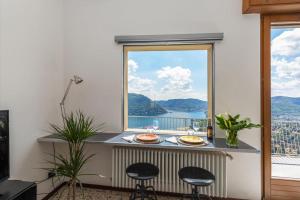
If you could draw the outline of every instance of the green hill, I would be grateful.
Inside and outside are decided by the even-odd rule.
[[[294,97],[278,96],[274,96],[276,97],[272,97],[271,101],[272,105],[272,116],[275,117],[291,116],[290,117],[300,116],[300,97]]]
[[[128,115],[141,116],[154,116],[167,113],[167,111],[159,105],[153,101],[149,98],[141,94],[129,93],[128,96]]]
[[[164,108],[168,110],[183,112],[191,112],[200,111],[204,112],[207,111],[207,102],[202,100],[189,98],[190,99],[171,99],[163,101],[157,101],[158,104]]]

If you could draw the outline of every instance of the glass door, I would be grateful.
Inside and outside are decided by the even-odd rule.
[[[300,27],[296,26],[272,26],[271,29],[271,132],[271,147],[272,155],[271,159],[272,165],[272,169],[271,173],[273,178],[286,179],[300,179]]]
[[[262,182],[264,199],[281,200],[300,199],[300,14],[282,14],[278,15],[266,15],[262,16],[261,32],[262,38],[261,52],[262,56],[261,74],[262,88],[261,99],[262,97],[262,117],[263,129],[262,136],[263,178]]]

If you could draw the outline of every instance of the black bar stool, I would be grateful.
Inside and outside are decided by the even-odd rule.
[[[203,194],[199,194],[198,187],[204,187],[209,186],[214,183],[215,179],[215,176],[210,172],[202,168],[196,167],[184,167],[179,170],[178,174],[180,179],[186,183],[192,185],[192,194],[187,194],[183,195],[183,198],[191,198],[192,200],[211,199],[209,196]]]
[[[139,199],[144,200],[145,198],[149,199],[153,199],[150,195],[149,191],[152,191],[155,200],[157,200],[157,196],[155,190],[153,186],[145,186],[145,181],[148,180],[152,179],[158,176],[159,172],[159,168],[154,165],[149,163],[138,163],[127,166],[126,173],[129,177],[139,181],[139,182],[135,187],[134,191],[131,193],[130,200],[134,200],[137,198],[141,198]],[[139,195],[139,196],[136,195],[140,194]]]

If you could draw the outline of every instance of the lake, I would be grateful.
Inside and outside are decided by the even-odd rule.
[[[193,121],[198,120],[202,122],[201,126],[206,127],[206,114],[203,112],[186,112],[168,111],[168,113],[160,115],[154,116],[129,116],[128,119],[128,128],[139,128],[144,129],[148,127],[148,128],[152,128],[154,126],[158,126],[160,130],[184,130],[188,129],[191,125]]]

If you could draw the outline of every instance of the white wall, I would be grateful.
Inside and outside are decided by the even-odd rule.
[[[49,145],[35,143],[37,138],[47,134],[48,122],[59,122],[59,112],[58,103],[63,91],[63,86],[73,74],[80,74],[85,80],[84,84],[73,88],[68,102],[69,108],[73,110],[80,108],[91,115],[95,116],[96,121],[106,122],[106,131],[121,131],[122,61],[122,47],[114,44],[114,35],[194,33],[205,32],[225,32],[224,40],[216,45],[216,113],[228,111],[250,117],[256,122],[260,122],[259,49],[259,16],[253,15],[242,16],[241,12],[242,0],[188,0],[182,1],[176,0],[129,0],[125,1],[115,0],[0,0],[0,109],[11,109],[11,178],[30,180],[38,180],[45,177],[46,173],[37,169],[41,166],[45,156],[43,152],[51,150]],[[260,155],[235,153],[233,161],[228,162],[228,184],[230,197],[250,199],[259,199],[261,195]],[[90,145],[88,150],[97,154],[88,167],[88,170],[110,176],[111,172],[111,149],[98,145]],[[248,143],[260,149],[260,130],[252,130],[242,133],[241,138]],[[111,184],[111,180],[95,178],[84,179],[88,182],[98,184]],[[49,190],[50,186],[49,182],[39,186],[39,193]],[[219,137],[223,134],[218,132]]]
[[[115,0],[65,0],[64,4],[65,68],[64,78],[66,83],[72,74],[79,74],[85,79],[85,83],[72,90],[68,107],[73,110],[79,108],[92,115],[100,122],[106,122],[106,131],[121,131],[122,68],[122,47],[114,43],[114,35],[155,34],[198,33],[204,32],[224,32],[225,36],[224,40],[216,45],[216,113],[225,112],[240,113],[244,116],[249,116],[256,122],[260,122],[260,52],[259,15],[242,15],[242,0],[236,0],[187,0],[183,1],[165,0],[129,0],[125,1]],[[228,184],[230,197],[254,199],[260,199],[261,193],[260,154],[233,154],[235,159],[228,162]],[[95,145],[90,150],[105,152],[98,160],[93,160],[92,168],[104,169],[108,176],[110,172],[110,151]],[[241,133],[241,138],[248,143],[260,149],[260,130],[252,130]],[[88,181],[97,184],[108,183],[97,179]],[[223,134],[218,132],[219,137]]]
[[[39,168],[44,167],[45,157],[45,152],[49,152],[50,146],[39,145],[35,140],[39,137],[48,134],[45,130],[49,130],[49,122],[57,122],[59,118],[59,108],[58,103],[63,91],[63,56],[62,47],[63,43],[62,24],[62,2],[59,0],[0,0],[0,109],[10,109],[10,154],[11,178],[35,181],[46,178],[47,173]],[[39,185],[38,193],[48,192],[51,186],[50,182]]]

